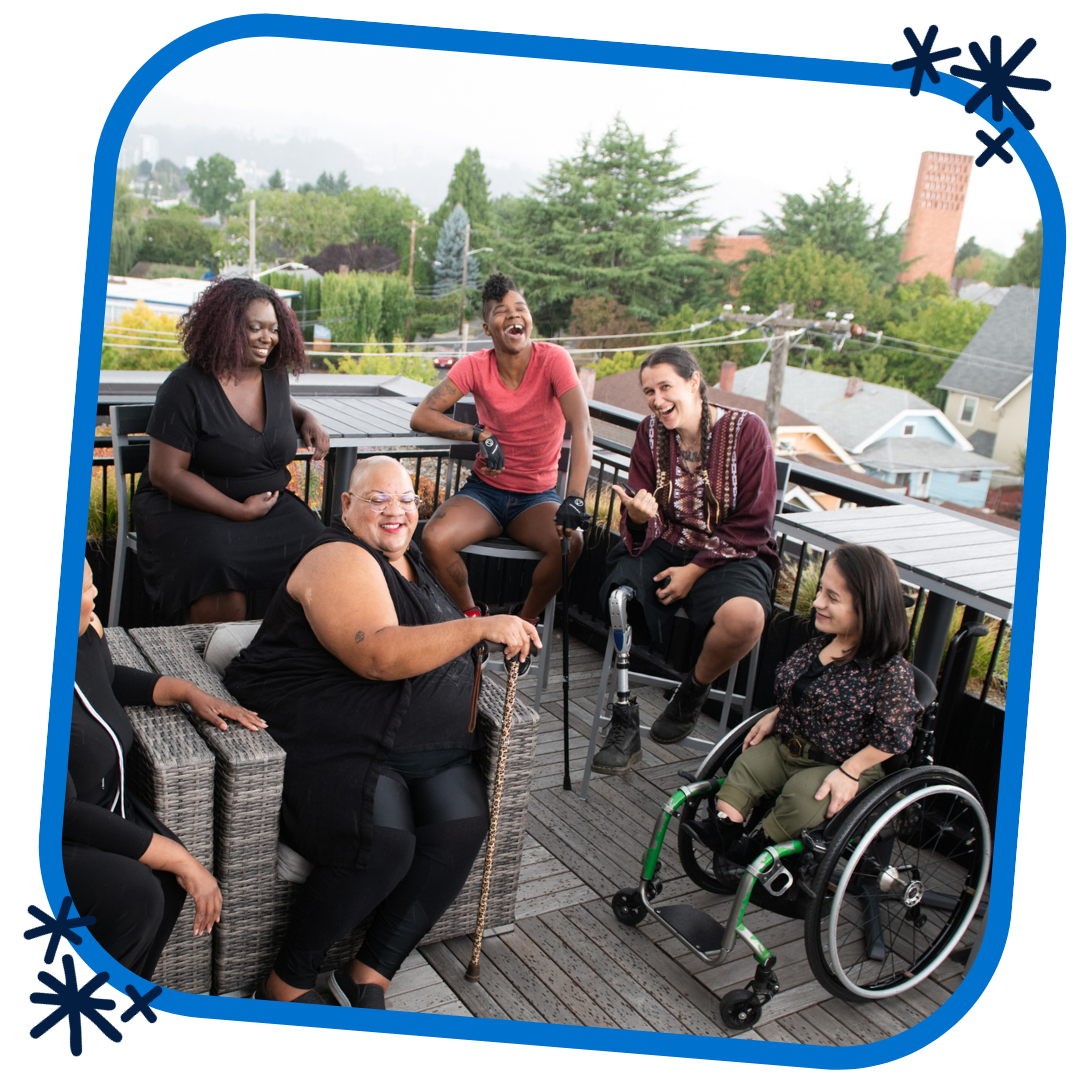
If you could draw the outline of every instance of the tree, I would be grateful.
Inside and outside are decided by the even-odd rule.
[[[167,314],[153,312],[143,301],[138,301],[134,308],[125,311],[118,321],[106,325],[103,338],[101,368],[108,370],[170,371],[183,363],[184,357],[176,337],[176,318]]]
[[[840,315],[852,311],[859,322],[872,327],[881,326],[888,312],[883,288],[875,286],[866,267],[840,255],[826,252],[810,239],[806,239],[797,249],[776,254],[752,264],[740,286],[739,299],[755,311],[772,312],[780,302],[794,302],[796,316],[823,318],[828,310],[833,309]]]
[[[1043,239],[1042,222],[1040,218],[1034,230],[1023,233],[1023,241],[1001,272],[995,284],[1003,286],[1022,284],[1037,288],[1040,286]]]
[[[343,169],[336,179],[329,173],[325,171],[320,174],[316,182],[315,190],[324,194],[333,195],[342,195],[348,192],[349,185],[346,173]]]
[[[435,258],[435,288],[438,293],[444,294],[461,289],[465,251],[466,228],[469,224],[469,219],[463,207],[457,204],[441,228]],[[475,288],[478,283],[479,266],[475,256],[470,256],[468,271],[468,287]]]
[[[677,308],[683,302],[699,303],[719,293],[730,274],[725,265],[675,243],[679,231],[708,223],[698,211],[698,170],[685,171],[675,159],[676,144],[672,135],[660,149],[647,148],[644,136],[634,134],[620,116],[597,142],[585,135],[578,155],[556,161],[516,208],[510,220],[505,253],[508,269],[527,292],[540,331],[549,333],[567,324],[575,297],[600,294],[610,296],[626,307],[633,317],[652,320]]]
[[[626,350],[633,346],[646,344],[649,339],[632,337],[628,335],[645,334],[652,330],[652,324],[630,316],[626,308],[610,297],[604,296],[576,297],[572,304],[572,319],[567,333],[574,338],[590,338],[581,346],[601,352],[611,349]]]
[[[348,270],[376,273],[392,273],[398,270],[401,260],[392,250],[381,245],[366,246],[357,241],[350,244],[329,244],[317,255],[304,255],[300,261],[320,273],[337,272],[343,264]]]
[[[130,171],[118,170],[114,192],[114,210],[109,265],[109,274],[127,275],[137,260],[137,252],[142,241],[143,219],[145,212],[146,201],[133,195],[128,186],[131,178]]]
[[[236,177],[234,161],[217,152],[208,159],[199,158],[194,169],[187,174],[187,182],[204,215],[220,214],[224,216],[229,212],[235,200],[244,190],[244,181]]]
[[[441,228],[457,204],[461,204],[474,227],[488,224],[490,204],[489,184],[478,149],[467,148],[461,160],[455,165],[446,198],[430,219],[431,224]]]
[[[285,190],[285,183],[281,173],[280,169],[275,169],[268,179],[266,187],[270,190]]]
[[[216,271],[217,263],[214,252],[217,235],[216,231],[202,224],[192,214],[180,212],[156,215],[149,218],[143,230],[142,240],[137,252],[137,261],[145,261],[199,267]]]
[[[917,344],[903,347],[912,351],[891,350],[886,346],[879,351],[887,360],[888,382],[892,385],[900,385],[929,401],[934,398],[937,384],[953,362],[953,356],[938,354],[929,349],[920,354],[917,345],[934,346],[954,352],[962,352],[993,310],[989,305],[956,299],[947,293],[932,297],[911,317],[903,321],[886,321],[884,328],[886,336]]]
[[[173,198],[180,194],[186,184],[185,170],[166,158],[160,158],[153,166],[152,179],[161,185],[160,194],[162,198]]]
[[[883,287],[892,283],[900,270],[905,230],[903,225],[895,233],[886,230],[888,206],[875,218],[873,208],[863,201],[857,190],[850,190],[854,181],[849,172],[841,184],[831,179],[808,202],[802,195],[784,194],[778,218],[764,215],[766,240],[774,252],[793,252],[809,240],[826,253],[843,257],[866,268],[874,287]]]

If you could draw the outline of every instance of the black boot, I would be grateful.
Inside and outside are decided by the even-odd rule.
[[[670,744],[679,742],[686,738],[694,728],[699,714],[708,696],[710,686],[699,687],[691,673],[684,679],[667,705],[664,711],[652,725],[650,734],[655,743]]]
[[[641,761],[642,755],[639,727],[639,711],[635,697],[627,704],[614,704],[608,735],[602,748],[595,754],[592,764],[592,771],[607,774],[622,774]]]

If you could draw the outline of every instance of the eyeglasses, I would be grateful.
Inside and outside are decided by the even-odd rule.
[[[369,504],[374,513],[381,514],[395,504],[399,504],[405,512],[417,510],[421,499],[415,494],[396,495],[392,494],[376,493],[370,498],[354,495],[352,497]]]

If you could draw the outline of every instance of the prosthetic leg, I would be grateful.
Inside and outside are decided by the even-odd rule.
[[[636,697],[632,697],[629,690],[630,654],[632,635],[627,613],[628,602],[634,598],[634,590],[627,586],[621,586],[612,591],[608,600],[609,617],[614,637],[616,693],[607,737],[604,744],[593,758],[592,771],[607,774],[621,774],[640,762],[642,757],[639,727],[640,719]]]

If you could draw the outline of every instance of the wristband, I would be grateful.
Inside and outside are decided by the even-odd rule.
[[[848,773],[844,769],[841,765],[838,765],[837,768],[843,775],[854,782],[858,783],[859,782],[858,778],[852,776]]]
[[[484,428],[478,423],[473,426],[472,443],[479,443]]]

